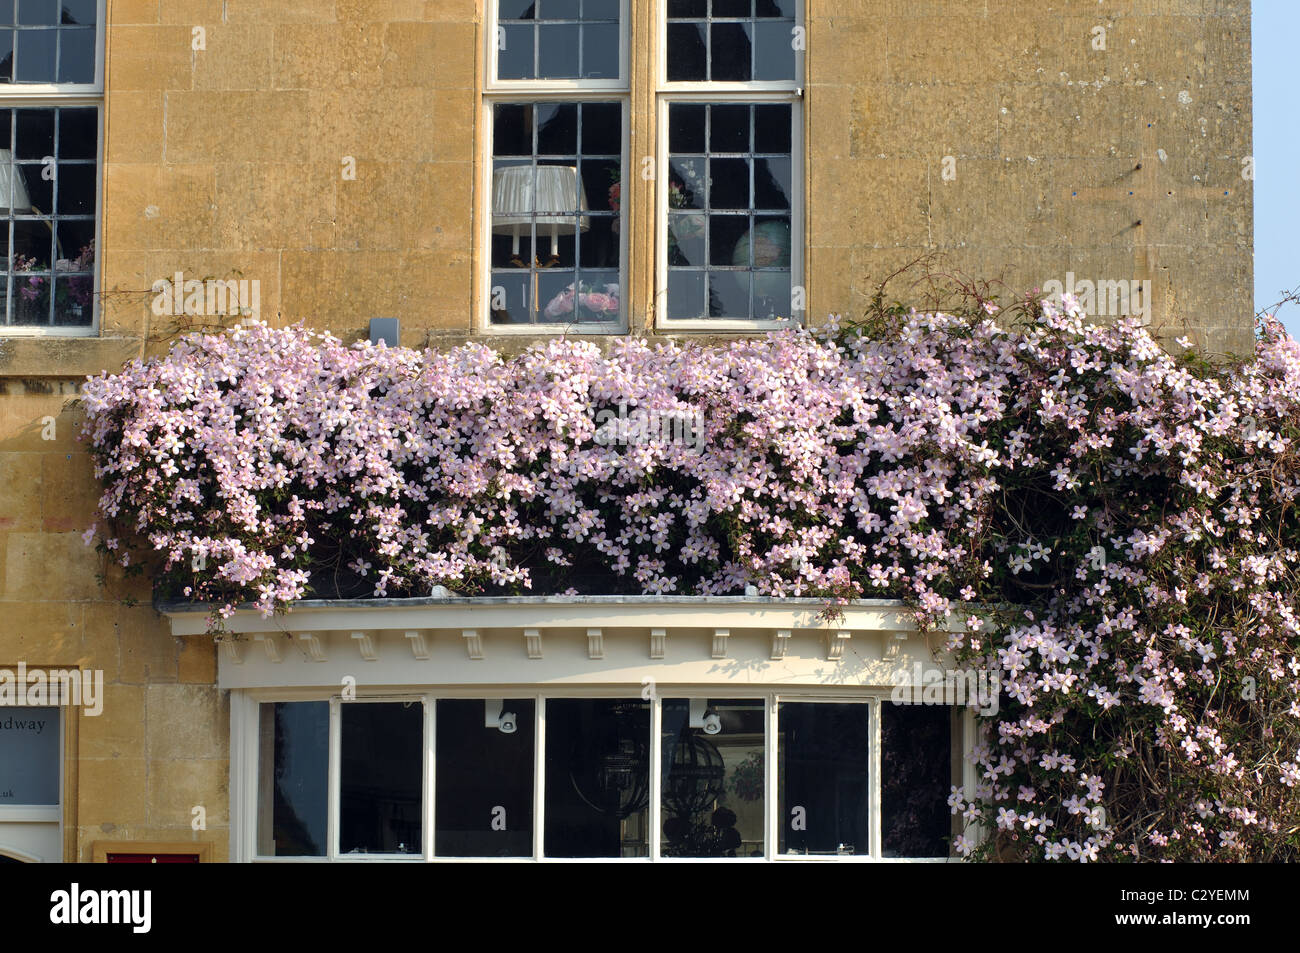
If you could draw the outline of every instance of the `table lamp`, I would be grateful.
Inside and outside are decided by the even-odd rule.
[[[512,235],[512,258],[519,264],[519,248],[521,231],[533,220],[539,225],[550,225],[551,258],[556,258],[561,227],[583,231],[588,231],[590,224],[589,217],[561,213],[568,210],[584,211],[588,209],[585,193],[576,166],[511,166],[495,169],[493,176],[493,233]]]

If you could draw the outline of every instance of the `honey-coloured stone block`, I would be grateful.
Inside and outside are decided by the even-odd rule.
[[[229,702],[215,686],[188,684],[152,684],[147,687],[146,701],[151,728],[149,733],[148,756],[152,762],[222,759],[228,756],[227,726],[229,717]]]

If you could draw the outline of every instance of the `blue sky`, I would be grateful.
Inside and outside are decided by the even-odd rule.
[[[1297,225],[1300,219],[1300,92],[1296,87],[1295,59],[1300,55],[1300,3],[1295,0],[1254,0],[1252,5],[1253,127],[1255,166],[1254,196],[1255,306],[1257,311],[1275,303],[1284,291],[1300,286],[1300,243],[1297,239]],[[1279,312],[1292,335],[1300,339],[1300,306],[1292,304]]]

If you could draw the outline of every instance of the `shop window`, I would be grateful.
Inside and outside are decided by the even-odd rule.
[[[436,708],[436,742],[435,855],[450,857],[530,857],[533,853],[535,702],[531,699],[484,700],[472,699],[439,699]]]

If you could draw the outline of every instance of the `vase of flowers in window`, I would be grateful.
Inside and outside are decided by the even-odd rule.
[[[615,282],[597,286],[579,282],[569,285],[553,297],[544,310],[545,315],[552,320],[565,320],[576,312],[578,321],[595,321],[612,320],[620,312],[619,284]]]
[[[94,241],[82,247],[76,259],[57,258],[53,266],[54,324],[89,324],[93,291]],[[48,323],[50,311],[51,275],[32,273],[47,271],[45,265],[36,258],[15,254],[12,274],[14,307],[17,313],[18,323]]]

